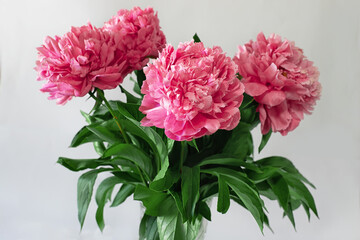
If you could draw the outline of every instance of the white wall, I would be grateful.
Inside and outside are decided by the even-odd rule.
[[[320,80],[323,86],[322,96],[312,116],[306,116],[300,127],[286,137],[276,134],[261,156],[280,155],[289,157],[295,164],[318,188],[313,191],[321,219],[312,218],[309,224],[302,208],[296,212],[297,232],[293,230],[289,221],[284,218],[276,203],[267,202],[271,224],[276,234],[266,230],[264,238],[248,212],[233,204],[226,216],[216,213],[216,200],[212,203],[213,221],[208,224],[207,240],[227,239],[266,239],[289,240],[302,239],[351,240],[360,239],[360,156],[359,152],[360,134],[359,122],[360,58],[360,1],[303,0],[299,1],[278,0],[188,1],[150,0],[144,1],[106,0],[60,0],[56,1],[42,0],[15,1],[0,0],[0,183],[0,239],[24,239],[28,240],[71,239],[93,240],[98,239],[136,239],[140,219],[139,204],[131,200],[116,209],[105,208],[106,227],[102,235],[97,228],[95,221],[95,203],[91,204],[83,231],[79,233],[76,206],[76,184],[79,173],[73,173],[55,163],[58,156],[77,157],[92,157],[96,155],[89,145],[74,150],[67,148],[73,136],[85,123],[79,113],[80,109],[88,111],[92,103],[83,99],[74,99],[64,106],[57,106],[54,101],[47,101],[47,95],[38,91],[42,84],[36,81],[36,73],[33,69],[36,56],[36,47],[41,45],[45,36],[63,35],[72,25],[79,26],[91,21],[95,26],[100,26],[121,8],[132,8],[135,4],[143,7],[152,6],[159,12],[160,22],[169,42],[176,45],[181,41],[188,41],[196,31],[207,46],[220,45],[230,56],[234,55],[237,46],[255,38],[260,30],[267,35],[274,32],[294,41],[319,68],[321,73]],[[111,96],[116,99],[121,95],[116,91]]]

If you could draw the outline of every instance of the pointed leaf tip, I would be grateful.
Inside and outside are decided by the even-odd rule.
[[[268,142],[271,136],[272,132],[271,128],[269,131],[269,132],[263,135],[262,134],[262,139],[260,144],[258,148],[258,153],[260,153],[264,148]]]
[[[201,42],[201,41],[198,35],[197,34],[196,32],[193,37],[194,42]]]

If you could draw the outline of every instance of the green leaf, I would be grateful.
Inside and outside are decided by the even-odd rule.
[[[91,142],[96,142],[104,140],[102,139],[92,132],[85,126],[80,130],[76,134],[73,139],[70,145],[70,147],[76,147],[83,144]]]
[[[266,145],[271,136],[272,132],[272,131],[270,128],[269,132],[264,135],[262,135],[262,139],[258,149],[258,152],[259,154]]]
[[[273,174],[277,173],[279,169],[274,167],[263,167],[260,172],[248,171],[246,172],[249,178],[256,183],[259,183],[264,181],[270,178]]]
[[[247,175],[253,180],[258,183],[257,186],[261,194],[271,199],[277,199],[280,205],[284,210],[284,215],[288,216],[295,229],[295,222],[293,214],[293,210],[297,209],[300,205],[302,203],[309,218],[309,206],[317,216],[317,212],[314,200],[311,194],[302,181],[307,181],[299,172],[295,167],[288,159],[281,157],[269,157],[255,162],[260,165],[263,172],[261,173],[257,173],[247,172]]]
[[[217,180],[215,183],[215,179],[217,178],[211,178],[213,179],[212,184],[210,180],[210,182],[206,184],[201,184],[200,191],[200,198],[201,200],[205,200],[209,199],[217,194],[218,194],[218,185]],[[202,177],[202,181],[206,181],[210,178],[204,178],[208,176],[206,176],[202,174],[201,177]]]
[[[266,197],[271,200],[277,200],[277,197],[273,191],[271,187],[267,182],[268,181],[264,181],[259,183],[258,184],[257,182],[256,187],[261,195]]]
[[[165,215],[157,217],[157,227],[159,234],[160,240],[196,240],[202,223],[202,218],[196,218],[194,224],[191,224],[190,221],[183,223],[184,222],[181,215],[175,207],[173,201],[173,205]],[[203,214],[207,215],[210,213],[205,213]],[[206,208],[207,206],[205,202]]]
[[[244,123],[249,124],[251,130],[255,127],[257,126],[260,121],[259,118],[259,114],[256,110],[258,105],[255,101],[251,101],[246,107],[242,108],[240,106],[240,110],[241,118],[240,122]]]
[[[166,134],[164,138],[166,139],[166,146],[168,150],[168,152],[169,154],[172,150],[175,143],[175,140],[167,138]]]
[[[185,214],[184,209],[181,198],[178,192],[177,191],[169,190],[169,192],[173,198],[174,200],[179,213],[181,214],[182,219],[186,218],[185,217]]]
[[[248,177],[244,174],[231,169],[223,168],[210,168],[212,169],[201,170],[202,172],[211,174],[217,176],[221,175],[222,178],[244,204],[244,206],[248,209],[255,219],[259,226],[262,232],[263,230],[264,216],[265,214],[263,210],[264,205],[257,191],[255,186]]]
[[[92,195],[93,191],[93,187],[97,177],[98,173],[105,171],[109,171],[113,169],[95,169],[97,170],[92,170],[81,175],[78,180],[77,189],[77,195],[78,215],[78,219],[82,229],[86,215]]]
[[[264,216],[265,214],[263,210],[263,204],[261,199],[259,195],[255,193],[254,194],[254,189],[252,188],[244,182],[239,179],[226,176],[223,176],[225,181],[227,182],[227,183],[241,200],[244,204],[247,209],[248,209],[255,219],[262,232],[263,230]]]
[[[264,216],[264,221],[265,225],[269,228],[272,233],[274,233],[274,232],[269,223],[269,220],[266,214]]]
[[[225,153],[240,159],[241,160],[245,161],[246,157],[252,154],[253,152],[253,143],[252,136],[250,132],[249,125],[244,123],[240,122],[237,127],[233,130],[230,138],[224,148],[223,153]]]
[[[115,176],[106,179],[102,181],[98,187],[95,198],[98,206],[96,213],[96,220],[99,227],[102,232],[105,226],[104,222],[103,213],[104,207],[106,203],[111,197],[112,192],[115,185],[120,183],[124,183],[124,180],[119,178]]]
[[[85,112],[81,110],[80,111],[81,115],[83,116],[88,124],[94,123],[96,118]],[[96,111],[98,109],[97,107]]]
[[[130,79],[134,84],[133,91],[140,96],[143,96],[143,93],[142,95],[141,90],[139,86],[137,81],[131,76],[130,75]]]
[[[136,184],[141,182],[141,179],[139,175],[135,173],[122,171],[123,170],[114,170],[113,169],[112,174],[119,178],[123,180],[124,183],[131,183]]]
[[[93,119],[102,119],[103,121],[105,120],[109,120],[113,119],[113,117],[110,112],[108,108],[104,105],[101,105],[97,110],[96,109],[92,115]],[[110,101],[109,102],[109,103],[113,110],[116,106],[116,104],[114,102]],[[95,122],[93,121],[92,123],[95,123],[96,121]]]
[[[102,165],[110,165],[110,163],[109,162],[103,161],[96,159],[72,159],[63,157],[59,157],[57,163],[58,163],[62,165],[68,169],[72,171],[80,171],[86,169],[94,169]]]
[[[311,218],[310,211],[309,207],[305,204],[301,204],[303,207],[307,215],[308,219],[309,222],[310,220],[310,216]]]
[[[297,209],[301,204],[301,201],[299,200],[295,200],[291,199],[288,203],[288,206],[286,210],[284,208],[284,217],[287,216],[292,224],[296,232],[296,228],[295,219],[293,213],[293,211]]]
[[[176,141],[173,146],[171,151],[168,156],[170,164],[180,172],[182,167],[187,159],[189,151],[188,150],[188,142],[184,141]]]
[[[135,189],[134,196],[134,200],[142,201],[142,202],[146,209],[145,213],[148,215],[155,216],[161,216],[169,214],[174,208],[176,209],[174,205],[174,202],[171,196],[165,193],[152,190],[142,185],[137,185]]]
[[[183,224],[184,230],[185,228],[186,236],[182,239],[190,240],[194,240],[198,239],[198,236],[200,232],[202,225],[203,218],[196,218],[195,222],[194,223],[190,223],[189,221]]]
[[[125,103],[118,101],[117,102],[117,110],[123,115],[128,118],[130,118],[139,122],[146,116],[141,112],[139,110],[140,105],[131,103]]]
[[[219,130],[210,136],[203,136],[202,138],[198,138],[196,142],[200,151],[199,153],[195,152],[188,155],[186,161],[186,165],[191,166],[198,164],[200,161],[215,154],[217,154],[222,153],[223,149],[231,135],[232,131],[220,130]]]
[[[96,123],[86,126],[90,131],[99,137],[103,141],[107,142],[111,144],[124,141],[121,139],[123,139],[120,132],[117,127],[115,122],[113,119],[111,120],[100,123]]]
[[[99,137],[92,133],[90,135],[90,131],[85,127],[82,127],[84,128],[80,130],[77,135],[81,133],[81,137],[79,136],[74,138],[70,146],[70,147],[74,147],[87,142],[93,142],[93,145],[96,152],[97,152],[101,157],[105,149],[105,146],[101,139],[96,140],[95,142],[94,140]],[[87,123],[90,124],[94,123],[98,120],[96,118],[82,111],[80,111],[83,116],[86,120]],[[90,112],[98,110],[101,105],[102,100],[101,102],[97,100],[95,105],[92,111]]]
[[[148,180],[153,176],[152,160],[140,149],[135,146],[131,144],[125,144],[119,143],[121,144],[117,144],[110,147],[104,152],[103,156],[106,157],[116,156],[118,158],[124,159],[132,162],[139,166],[141,170],[145,173]]]
[[[182,174],[181,189],[182,200],[186,218],[185,221],[188,219],[192,220],[195,214],[195,210],[198,199],[199,201],[200,194],[199,190],[200,186],[200,168],[197,166],[191,168],[189,167],[184,166],[182,170]]]
[[[296,231],[295,217],[294,219],[293,211],[292,207],[290,203],[288,203],[288,206],[284,212],[287,217],[288,215],[288,217],[294,228]]]
[[[235,158],[228,155],[230,154],[216,154],[204,159],[199,162],[199,166],[212,165],[232,166],[237,167],[241,166],[246,168],[247,170],[251,170],[256,173],[260,173],[262,172],[260,168],[255,164],[251,162],[246,162],[238,158]]]
[[[114,207],[118,206],[124,202],[130,195],[134,193],[135,189],[135,186],[128,184],[123,184],[119,190],[114,198],[114,199],[110,207]]]
[[[290,194],[292,195],[296,194],[298,198],[299,199],[305,203],[314,213],[318,218],[318,213],[316,207],[313,197],[310,192],[307,188],[302,182],[292,175],[287,173],[282,173],[282,175],[286,180],[290,187]]]
[[[193,37],[194,42],[201,42],[200,38],[198,36],[196,32]]]
[[[270,157],[264,158],[263,159],[256,161],[256,163],[263,167],[269,166],[273,167],[280,168],[291,174],[304,182],[308,184],[312,187],[315,188],[315,186],[304,177],[296,168],[291,161],[283,157],[279,156],[274,156]]]
[[[126,95],[127,103],[133,103],[137,104],[140,103],[141,99],[136,97],[133,95],[120,85],[119,86],[120,88],[122,93],[124,93]]]
[[[232,189],[230,192],[230,199],[237,203],[238,204],[246,209],[246,207],[242,201],[241,199],[240,201],[240,199]]]
[[[94,95],[95,91],[96,92],[95,88],[94,90],[89,92],[90,97],[89,98],[91,97],[92,98],[96,101],[91,111],[90,112],[96,111],[101,105],[102,103],[102,99],[101,99]]]
[[[299,172],[295,167],[291,161],[283,157],[279,156],[272,156],[270,157],[264,158],[257,161],[255,162],[258,164],[263,167],[265,167],[269,166],[283,169],[288,172],[291,173],[299,173]]]
[[[289,192],[289,188],[287,183],[285,179],[279,174],[274,174],[272,177],[267,180],[273,191],[277,197],[278,201],[280,205],[284,210],[286,213],[287,211],[292,209],[288,209],[290,198]]]
[[[159,234],[157,228],[157,217],[155,217],[144,214],[141,221],[139,231],[139,240],[159,240]]]
[[[211,221],[211,211],[207,203],[203,201],[200,201],[198,205],[198,210],[199,214],[209,221]]]
[[[235,166],[241,166],[245,165],[245,162],[242,160],[238,158],[230,157],[228,155],[222,154],[216,154],[218,155],[214,155],[207,158],[206,158],[197,164],[200,166],[211,165],[218,165]]]
[[[109,166],[120,165],[123,169],[123,167],[127,167],[132,169],[132,171],[136,172],[137,170],[136,166],[130,161],[126,159],[117,157],[115,157],[112,159],[72,159],[63,157],[59,157],[58,161],[56,162],[62,165],[72,171],[80,171],[86,169],[94,169],[100,166]]]
[[[248,107],[252,104],[256,104],[255,100],[254,99],[254,98],[249,95],[245,93],[243,95],[244,97],[241,105],[239,109],[242,110]],[[240,75],[239,76],[242,78]]]
[[[129,161],[119,157],[115,156],[108,162],[111,162],[111,164],[121,166],[121,169],[126,172],[133,172],[138,173],[139,168],[137,168],[133,162]],[[128,170],[125,170],[126,169]]]
[[[302,205],[302,201],[297,199],[291,198],[289,202],[290,202],[292,209],[295,210],[301,206]]]
[[[218,178],[218,187],[219,185],[218,194],[217,211],[224,214],[227,212],[230,206],[230,195],[229,188],[227,184],[223,179],[221,175],[219,175]]]
[[[105,147],[104,143],[102,142],[93,142],[93,146],[96,152],[99,156],[102,156],[106,148]]]
[[[212,175],[217,176],[221,175],[230,177],[238,179],[242,181],[248,185],[253,189],[254,193],[257,193],[256,188],[254,182],[252,182],[252,180],[248,178],[246,174],[243,173],[236,170],[231,169],[222,167],[215,167],[217,168],[201,169],[201,172],[212,174]]]
[[[175,141],[171,147],[171,151],[169,152],[168,156],[154,180],[150,185],[150,189],[151,188],[158,191],[162,191],[167,190],[180,178],[180,174],[183,161],[186,157],[186,152],[187,147],[186,142]]]
[[[197,150],[198,153],[199,151],[199,149],[196,143],[196,139],[191,140],[193,141],[189,141],[186,143]]]
[[[189,221],[183,224],[182,216],[177,212],[172,212],[167,215],[158,217],[157,218],[157,227],[159,232],[160,240],[196,240],[201,226],[202,220],[196,219],[193,225]]]
[[[140,88],[142,87],[143,81],[147,80],[146,79],[146,77],[143,70],[142,69],[140,70],[136,70],[134,71],[137,78],[137,81]]]
[[[163,165],[161,169],[156,176],[153,181],[153,182],[150,183],[150,188],[157,191],[164,191],[170,188],[173,184],[177,182],[180,177],[180,173],[175,169],[169,168],[169,161],[167,160],[165,164],[166,165]]]
[[[180,214],[178,213],[175,213],[164,216],[157,217],[157,226],[160,240],[184,240],[189,238],[186,238],[186,234],[182,223]]]
[[[166,146],[159,134],[155,132],[152,128],[140,126],[140,123],[132,119],[128,118],[125,120],[120,120],[121,124],[124,128],[127,131],[133,135],[137,136],[141,138],[147,142],[153,151],[153,152],[155,156],[155,162],[158,170],[159,170],[161,166],[165,164],[165,159],[167,159],[168,153]]]

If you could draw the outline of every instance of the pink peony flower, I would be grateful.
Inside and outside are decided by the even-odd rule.
[[[296,128],[304,117],[304,113],[311,114],[313,108],[320,96],[321,86],[318,81],[319,73],[316,67],[303,55],[303,51],[287,40],[282,41],[280,36],[272,34],[267,40],[263,33],[259,33],[255,42],[251,41],[243,46],[239,46],[239,50],[233,61],[238,65],[239,74],[243,77],[242,82],[245,86],[245,92],[254,98],[259,104],[257,109],[260,117],[262,134],[266,134],[271,129],[275,132],[280,132],[283,136]]]
[[[109,21],[104,24],[103,29],[110,32],[115,35],[117,46],[122,52],[126,53],[128,61],[133,70],[138,70],[143,68],[148,62],[150,56],[155,58],[158,56],[158,52],[165,48],[166,40],[164,33],[160,30],[159,19],[152,8],[147,8],[143,11],[140,7],[135,7],[131,10],[122,9],[118,11],[117,15],[112,17]]]
[[[153,63],[148,65],[144,70],[146,77],[141,90],[145,95],[139,110],[146,114],[142,122],[142,126],[154,126],[165,129],[165,133],[169,138],[180,141],[185,140],[189,141],[193,139],[212,134],[219,129],[231,130],[236,127],[240,119],[239,107],[243,99],[244,87],[242,83],[236,78],[237,67],[233,61],[223,53],[220,47],[207,48],[201,43],[188,42],[186,43],[181,43],[175,51],[172,45],[167,45],[158,58]]]
[[[78,27],[72,27],[71,31],[60,37],[55,35],[55,38],[47,37],[44,44],[41,47],[37,48],[39,52],[35,70],[38,70],[38,80],[47,80],[41,91],[50,93],[49,99],[58,99],[57,104],[64,104],[74,96],[79,97],[86,95],[89,91],[95,87],[103,90],[116,88],[123,81],[123,77],[129,72],[129,68],[125,60],[124,54],[117,50],[114,40],[110,34],[94,27],[90,23],[86,26]]]

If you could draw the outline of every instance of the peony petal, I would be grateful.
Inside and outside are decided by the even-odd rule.
[[[291,121],[289,126],[284,130],[278,131],[284,136],[285,136],[289,133],[288,132],[292,131],[299,126],[299,124],[301,120],[299,119],[294,119],[294,117]]]
[[[238,65],[239,73],[244,77],[242,81],[246,86],[246,92],[256,100],[259,104],[257,111],[259,112],[262,134],[266,133],[271,129],[275,132],[279,132],[284,135],[296,128],[305,113],[309,115],[320,96],[321,86],[318,81],[319,75],[317,68],[303,55],[303,51],[294,45],[294,43],[287,40],[282,41],[280,35],[272,34],[266,39],[263,33],[259,33],[257,37],[257,41],[251,41],[243,46],[238,47],[238,52],[234,58],[234,62]],[[267,89],[257,86],[266,85]],[[254,86],[248,85],[250,82]]]
[[[135,70],[143,68],[149,60],[148,56],[157,57],[159,51],[165,46],[166,40],[164,35],[160,28],[158,19],[152,8],[142,9],[135,7],[134,9],[119,11],[119,15],[114,17],[101,29],[94,27],[90,24],[79,27],[72,27],[70,32],[66,33],[61,37],[55,36],[55,38],[47,37],[45,40],[44,45],[38,48],[38,59],[35,69],[38,73],[38,80],[43,80],[57,82],[58,86],[44,91],[49,92],[51,99],[58,99],[59,102],[64,103],[71,98],[67,96],[84,96],[95,87],[103,90],[116,88],[123,80],[126,75]],[[61,83],[68,84],[65,89]]]
[[[273,63],[270,63],[272,64],[268,67],[267,67],[265,71],[261,73],[259,73],[260,78],[265,82],[271,83],[277,76],[279,71],[278,70],[277,66]]]
[[[113,89],[115,88],[123,82],[122,74],[120,73],[109,73],[111,74],[106,74],[96,75],[93,79],[93,86],[103,90],[109,89]]]
[[[267,42],[266,38],[263,32],[259,32],[261,33],[258,33],[257,37],[257,41],[260,42],[268,43]]]
[[[164,128],[164,119],[166,118],[167,114],[166,110],[163,107],[159,106],[157,108],[153,108],[146,111],[147,117],[149,119],[151,119],[153,125],[159,128]]]
[[[176,51],[171,45],[166,46],[157,59],[147,66],[144,70],[146,79],[141,90],[145,96],[140,109],[146,116],[147,121],[154,126],[160,126],[160,120],[164,122],[163,126],[168,137],[175,140],[189,140],[211,134],[215,132],[219,129],[233,129],[238,123],[240,119],[239,107],[243,99],[244,86],[236,77],[236,73],[237,67],[232,60],[223,53],[220,47],[205,48],[203,43],[186,42],[180,43]],[[160,105],[163,110],[157,110]]]
[[[284,130],[288,128],[291,122],[292,118],[291,114],[288,111],[287,105],[285,102],[277,106],[267,109],[266,109],[268,116],[271,121],[271,127],[273,130],[274,131],[280,131]]]
[[[262,96],[256,98],[257,101],[262,104],[272,107],[278,105],[282,103],[286,100],[286,96],[284,92],[283,91],[279,91],[273,90],[274,91],[269,91]]]
[[[268,89],[268,87],[261,83],[253,82],[244,82],[245,90],[246,93],[251,96],[257,96],[261,95],[267,91]]]
[[[220,125],[219,120],[215,119],[207,119],[205,124],[204,127],[205,128],[207,129],[210,134],[212,134],[216,132],[220,127]]]
[[[259,111],[259,117],[261,124],[261,131],[263,135],[264,135],[269,132],[270,128],[271,128],[270,121],[268,117],[265,109],[263,104],[262,106],[261,104],[260,104],[257,109],[258,113]]]
[[[238,111],[234,114],[233,114],[231,118],[229,118],[226,122],[222,122],[220,126],[221,129],[227,130],[229,131],[233,129],[239,124],[240,118],[240,113],[239,109],[237,109]]]

